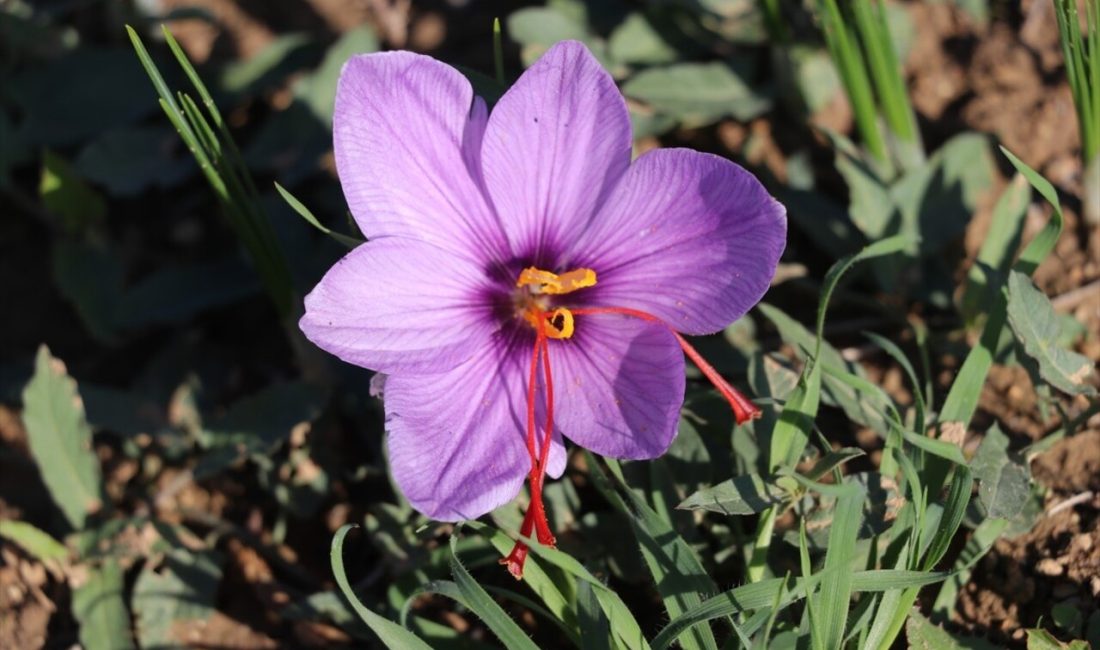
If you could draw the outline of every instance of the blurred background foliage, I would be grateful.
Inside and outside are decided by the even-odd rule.
[[[414,647],[413,633],[435,647],[645,647],[891,647],[1061,647],[1077,638],[1100,643],[1100,428],[1094,367],[1100,356],[1100,229],[1086,218],[1097,166],[1076,127],[1100,84],[1064,68],[1065,52],[1084,52],[1075,69],[1096,70],[1096,3],[1032,1],[636,0],[513,2],[442,0],[0,0],[0,411],[0,647],[317,647],[378,645]],[[371,393],[369,372],[326,358],[296,332],[301,297],[360,236],[346,211],[330,155],[333,94],[342,63],[352,54],[407,47],[455,64],[491,104],[540,53],[562,38],[583,41],[619,83],[634,122],[636,154],[659,146],[687,146],[729,157],[758,174],[790,211],[791,241],[766,305],[698,346],[717,368],[765,405],[764,418],[741,428],[705,383],[691,383],[676,444],[654,463],[619,463],[574,452],[565,478],[545,488],[561,553],[536,548],[522,586],[496,566],[520,520],[524,498],[461,530],[425,520],[401,500],[386,471],[381,404]],[[494,77],[493,19],[503,25],[504,83]],[[339,532],[334,574],[329,541]],[[1069,19],[1084,27],[1074,42]]]

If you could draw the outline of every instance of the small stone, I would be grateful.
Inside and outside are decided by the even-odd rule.
[[[1057,576],[1062,575],[1064,571],[1064,567],[1054,559],[1047,558],[1040,561],[1037,566],[1037,571],[1041,574],[1048,576]]]

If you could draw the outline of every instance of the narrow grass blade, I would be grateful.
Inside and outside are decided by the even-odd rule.
[[[939,423],[967,427],[976,410],[982,386],[991,366],[1007,317],[1007,296],[1002,286],[996,293],[989,310],[989,315],[978,345],[968,354],[949,392],[940,414]],[[1050,220],[1022,251],[1013,269],[1030,276],[1040,263],[1051,252],[1063,229],[1064,218],[1056,191],[1050,183],[1002,146],[1002,151],[1016,169],[1053,207],[1053,214]]]
[[[606,616],[603,612],[592,585],[583,581],[579,581],[577,597],[577,613],[581,634],[579,646],[582,650],[612,650],[611,643],[610,627]]]
[[[450,542],[451,550],[451,569],[460,593],[463,597],[468,608],[483,621],[504,645],[508,650],[539,650],[527,635],[488,594],[468,572],[457,556],[457,537],[452,535]]]
[[[284,200],[305,220],[311,225],[322,232],[348,248],[353,249],[365,242],[354,238],[334,231],[322,224],[305,205],[281,185],[277,181],[274,185],[277,191]]]
[[[915,431],[923,433],[925,429],[927,410],[922,391],[922,385],[914,368],[902,350],[892,341],[882,336],[872,332],[864,332],[865,336],[884,351],[901,366],[912,386],[912,391],[916,413]]]
[[[348,532],[357,526],[353,524],[346,524],[339,529],[333,538],[331,549],[331,564],[334,576],[343,595],[361,620],[375,633],[385,646],[391,650],[432,650],[429,646],[413,633],[397,624],[371,611],[360,602],[349,584],[343,564],[343,544]]]
[[[969,468],[963,464],[954,469],[954,475],[944,507],[944,511],[940,523],[923,560],[923,567],[926,571],[934,568],[946,552],[964,516],[970,500],[973,482],[972,476]]]
[[[980,559],[991,547],[1008,525],[1008,521],[1003,519],[986,519],[976,528],[957,559],[950,577],[944,582],[934,602],[932,612],[946,621],[954,610],[958,593],[970,578],[970,567]]]
[[[69,549],[48,534],[27,522],[15,520],[0,520],[0,537],[18,546],[31,556],[42,562],[63,560],[69,556]]]
[[[608,464],[623,496],[615,491],[600,468],[594,455],[586,452],[591,477],[598,490],[629,520],[644,559],[670,618],[674,618],[702,602],[700,594],[716,592],[717,588],[690,547],[674,529],[671,522],[662,518],[626,484],[615,461],[608,459]],[[709,626],[701,625],[684,632],[678,640],[682,647],[688,650],[702,649],[717,650],[717,643]]]
[[[541,559],[536,556],[528,558],[524,568],[523,580],[539,597],[554,617],[571,630],[570,635],[575,635],[580,632],[578,615],[570,601],[547,572]],[[480,535],[487,538],[502,557],[506,557],[514,545],[514,540],[497,529],[485,526],[477,529]],[[580,581],[582,585],[587,583]]]
[[[544,546],[532,539],[515,537],[528,543],[531,554],[562,570],[577,579],[587,582],[594,587],[596,597],[609,621],[612,631],[625,647],[647,650],[651,647],[646,640],[636,619],[618,594],[593,575],[573,557],[556,549]],[[492,528],[474,520],[464,524],[478,533]]]
[[[814,635],[815,640],[819,639],[821,648],[838,648],[843,640],[850,606],[852,589],[852,574],[850,570],[855,555],[855,545],[860,524],[863,502],[866,496],[858,483],[850,482],[845,485],[848,493],[838,499],[827,546],[824,568],[828,572],[822,582],[820,589],[810,600],[816,600],[817,626],[818,633]]]

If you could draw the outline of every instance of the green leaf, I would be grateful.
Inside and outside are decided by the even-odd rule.
[[[589,463],[592,478],[597,487],[629,520],[645,561],[670,618],[674,618],[701,603],[701,594],[714,592],[716,587],[692,549],[673,527],[671,521],[662,517],[626,484],[615,461],[607,461],[614,477],[626,501],[616,497],[613,489],[607,482],[593,455],[589,454],[585,456]],[[678,641],[685,650],[706,649],[717,650],[717,643],[709,626],[703,625],[690,629],[680,636]]]
[[[346,524],[339,529],[333,538],[330,557],[333,573],[341,592],[363,622],[375,633],[385,646],[391,650],[432,650],[429,646],[414,634],[397,624],[376,614],[365,607],[356,597],[348,580],[343,564],[343,543],[348,532],[357,526],[353,524]]]
[[[130,53],[121,48],[103,49],[85,45],[71,50],[43,67],[32,65],[21,66],[21,72],[9,80],[5,77],[4,89],[23,110],[24,120],[21,129],[30,143],[61,147],[74,144],[118,126],[128,124],[153,112],[156,106],[145,100],[142,70]]]
[[[525,66],[529,66],[553,45],[561,40],[577,40],[585,43],[597,58],[602,60],[604,55],[603,43],[590,34],[585,25],[553,7],[527,7],[514,12],[508,16],[506,23],[508,36],[521,45],[521,59]]]
[[[1061,642],[1047,631],[1042,629],[1027,629],[1027,650],[1089,650],[1090,646],[1088,642],[1083,640],[1074,640],[1067,643]]]
[[[29,523],[15,520],[0,520],[0,537],[17,545],[30,555],[42,562],[66,559],[69,555],[69,551],[65,546],[46,533]]]
[[[110,559],[98,568],[89,568],[86,582],[74,589],[72,597],[72,612],[80,626],[79,636],[82,645],[89,650],[128,650],[135,647],[131,637],[130,620],[123,597],[124,591],[124,572],[116,560]]]
[[[295,87],[295,95],[303,100],[324,125],[331,127],[338,78],[343,67],[351,57],[360,54],[376,52],[380,46],[372,25],[367,24],[353,29],[345,33],[328,49],[322,62],[314,72],[300,80]]]
[[[508,649],[539,650],[525,633],[504,611],[473,578],[462,564],[457,555],[457,538],[453,534],[450,540],[451,554],[451,570],[458,588],[470,610],[481,619]]]
[[[609,621],[613,633],[625,647],[646,650],[650,647],[646,640],[636,619],[618,594],[593,575],[573,557],[557,549],[544,546],[533,540],[526,540],[531,553],[579,580],[587,582],[595,588],[596,597]],[[466,526],[480,532],[485,530],[489,527],[476,521],[466,522]]]
[[[81,232],[94,222],[103,218],[106,213],[106,205],[100,195],[86,184],[75,169],[65,160],[53,152],[46,150],[43,157],[43,163],[39,189],[39,194],[46,209],[60,217],[68,231],[74,233]]]
[[[897,227],[896,207],[888,184],[875,169],[851,143],[837,134],[830,134],[835,150],[835,167],[847,183],[849,194],[848,210],[852,221],[869,241],[875,241],[888,234],[890,227]]]
[[[971,472],[967,466],[957,466],[955,470],[954,478],[951,483],[939,524],[930,542],[923,561],[923,568],[930,571],[940,561],[946,552],[965,515],[967,506],[970,500],[973,480]]]
[[[948,394],[940,414],[940,423],[967,426],[976,410],[982,386],[992,364],[1007,316],[1007,292],[999,291],[989,308],[989,316],[978,345],[968,354]],[[1056,192],[1049,182],[1002,146],[1002,152],[1010,162],[1053,207],[1052,218],[1021,252],[1012,269],[1029,275],[1033,273],[1039,264],[1053,249],[1063,229],[1064,219]]]
[[[1093,362],[1084,356],[1057,346],[1061,331],[1061,324],[1048,298],[1032,282],[1028,276],[1014,270],[1009,276],[1008,323],[1029,357],[1037,363],[1040,376],[1057,389],[1070,394],[1096,395],[1096,390],[1089,382],[1095,372]]]
[[[1021,174],[1017,174],[1003,192],[995,205],[990,226],[973,265],[969,271],[960,307],[961,312],[968,321],[972,321],[981,313],[987,310],[994,297],[987,274],[990,270],[1004,274],[1011,266],[1021,238],[1031,194],[1030,186]]]
[[[655,29],[646,15],[640,12],[632,12],[611,32],[608,45],[610,57],[616,62],[632,64],[644,64],[649,65],[675,62],[678,52],[673,46],[666,42],[659,32]]]
[[[273,385],[238,401],[220,418],[209,425],[203,435],[205,444],[216,446],[243,444],[255,451],[266,450],[287,438],[295,427],[313,420],[319,413],[326,396],[324,390],[302,381],[293,381]]]
[[[75,530],[82,529],[88,516],[100,510],[103,505],[102,487],[98,460],[92,448],[91,430],[85,418],[82,403],[74,380],[69,377],[62,362],[51,356],[47,346],[41,345],[37,354],[34,374],[23,393],[23,418],[31,452],[52,498]]]
[[[844,486],[848,493],[838,500],[829,538],[824,567],[828,572],[821,582],[820,591],[811,597],[819,624],[818,633],[813,635],[813,640],[824,648],[835,648],[840,647],[848,617],[852,588],[852,574],[849,569],[855,556],[856,540],[860,525],[861,510],[865,495],[858,483],[846,482]]]
[[[287,76],[301,64],[304,51],[310,44],[310,38],[304,34],[285,34],[276,38],[260,51],[248,59],[235,61],[225,66],[220,75],[219,81],[222,88],[231,93],[241,93],[254,92],[272,86]]]
[[[1027,501],[1030,490],[1030,471],[1026,464],[1009,453],[1009,440],[995,423],[986,433],[971,462],[971,469],[975,477],[979,482],[979,497],[988,517],[1010,519],[1020,512]]]
[[[134,585],[132,598],[136,635],[142,647],[184,647],[195,641],[190,635],[193,627],[203,625],[214,613],[222,571],[218,555],[208,551],[193,552],[181,547],[172,549],[164,555],[161,561],[149,560],[142,569]]]
[[[681,509],[694,510],[702,510],[730,515],[746,515],[758,513],[770,507],[781,504],[788,496],[787,492],[757,473],[738,476],[713,486],[694,493],[677,506]]]
[[[574,635],[578,635],[582,629],[577,627],[579,612],[575,612],[566,596],[547,572],[540,558],[529,556],[524,567],[523,580],[540,598],[553,617],[565,627],[572,630]],[[477,529],[480,534],[486,537],[501,556],[506,558],[516,542],[500,531],[486,526]],[[581,585],[588,584],[583,581],[579,581]]]
[[[930,621],[918,611],[910,611],[906,626],[906,634],[909,650],[941,650],[992,649],[998,647],[981,639],[959,639]]]
[[[725,116],[731,116],[741,121],[747,121],[770,109],[771,99],[756,92],[729,66],[720,62],[704,63],[683,63],[647,69],[630,78],[622,87],[623,94],[646,104],[658,112],[669,114],[688,125],[699,126],[712,123]]]
[[[74,162],[75,166],[86,179],[104,186],[111,194],[122,196],[133,196],[153,187],[170,187],[184,180],[195,172],[192,161],[173,154],[182,151],[177,135],[166,128],[151,126],[128,126],[103,133],[82,149]]]
[[[578,581],[577,598],[577,616],[582,634],[580,640],[580,650],[612,650],[609,622],[601,608],[594,589],[590,583],[583,581]]]

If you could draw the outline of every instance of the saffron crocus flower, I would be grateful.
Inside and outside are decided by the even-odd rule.
[[[650,459],[665,453],[675,436],[685,388],[684,350],[719,388],[741,421],[759,413],[691,349],[679,334],[709,334],[723,329],[757,303],[769,286],[786,241],[786,212],[750,173],[720,157],[683,149],[656,149],[631,162],[632,139],[626,104],[610,77],[580,42],[561,42],[530,67],[489,112],[461,73],[429,57],[405,52],[359,55],[348,61],[339,80],[334,118],[334,147],[338,173],[351,213],[368,240],[337,263],[306,298],[301,328],[311,341],[345,361],[386,374],[384,393],[389,461],[395,481],[414,508],[439,521],[474,519],[515,498],[528,477],[532,498],[520,533],[553,545],[540,498],[543,476],[560,477],[567,459],[562,437],[599,454],[622,459]],[[528,548],[521,542],[505,562],[518,578]]]

